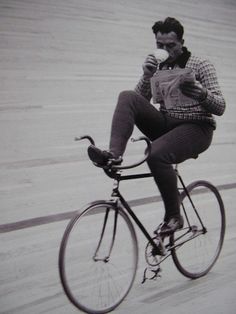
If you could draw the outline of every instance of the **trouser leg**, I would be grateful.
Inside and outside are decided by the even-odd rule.
[[[153,106],[143,97],[132,91],[125,91],[120,94],[116,108],[113,116],[110,141],[110,149],[116,157],[122,156],[125,150],[127,142],[133,132],[134,124],[138,127],[142,133],[148,137],[152,142],[152,152],[148,162],[149,167],[154,177],[156,183],[162,196],[165,205],[166,217],[178,215],[180,210],[179,205],[179,195],[177,187],[177,178],[174,170],[172,164],[180,163],[187,159],[195,157],[208,148],[211,142],[213,130],[209,125],[200,125],[174,119],[167,118]]]
[[[110,143],[109,147],[110,149],[116,157],[122,156],[126,148],[127,142],[131,135],[133,131],[135,125],[151,140],[152,140],[165,133],[165,119],[163,115],[152,105],[143,97],[132,91],[124,91],[120,93],[115,111],[113,116],[111,130]]]
[[[148,162],[149,167],[154,177],[156,183],[162,196],[165,207],[165,217],[166,221],[170,217],[179,215],[180,210],[179,197],[179,193],[177,187],[177,177],[172,165],[180,163],[190,158],[196,158],[196,156],[208,148],[212,140],[213,129],[209,125],[203,126],[190,123],[185,123],[177,126],[162,136],[153,141],[152,146],[152,152]]]

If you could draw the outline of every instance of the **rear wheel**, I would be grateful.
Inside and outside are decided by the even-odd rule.
[[[208,273],[215,263],[220,253],[223,243],[225,231],[225,213],[222,199],[217,188],[207,181],[195,181],[186,188],[190,197],[184,192],[181,194],[182,206],[187,215],[185,218],[185,225],[183,229],[175,233],[170,239],[171,246],[177,246],[172,251],[173,260],[178,270],[184,275],[193,279],[201,277]],[[182,245],[179,244],[185,240],[189,240]]]
[[[138,249],[136,235],[132,224],[124,211],[111,202],[97,202],[88,206],[83,212],[72,219],[66,229],[61,244],[59,256],[59,268],[61,281],[66,294],[72,303],[81,310],[88,313],[106,313],[112,310],[119,305],[128,293],[133,283],[137,269],[138,255]]]

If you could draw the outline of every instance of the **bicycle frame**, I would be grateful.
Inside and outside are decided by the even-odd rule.
[[[159,252],[160,248],[157,245],[153,239],[150,234],[136,215],[128,203],[122,195],[119,190],[119,185],[120,181],[124,181],[131,180],[153,177],[152,173],[147,173],[127,175],[122,176],[120,171],[113,173],[114,174],[109,173],[105,170],[106,174],[114,178],[114,184],[111,196],[116,203],[118,199],[122,205],[126,210],[131,217],[142,232],[146,238],[151,244],[153,248],[154,252]],[[184,229],[187,229],[186,232],[177,238],[176,237],[176,241],[181,239],[185,237],[189,233],[195,231],[193,235],[177,244],[178,245],[173,245],[167,244],[167,246],[164,246],[163,241],[160,236],[160,241],[159,245],[161,245],[163,253],[163,256],[168,257],[169,255],[166,256],[167,252],[170,252],[171,250],[181,246],[185,243],[202,234],[206,233],[206,228],[205,228],[201,219],[184,183],[182,178],[179,173],[176,166],[175,168],[176,174],[178,178],[181,185],[178,189],[185,192],[189,200],[196,215],[197,216],[202,227],[201,231],[194,230],[195,226],[191,226],[189,221],[188,216],[183,204],[182,203],[182,207],[188,226]],[[111,247],[110,252],[111,254],[112,247],[114,243],[115,238],[115,234],[113,234]],[[114,233],[116,229],[116,226],[114,226]]]
[[[136,224],[142,232],[146,238],[151,244],[153,248],[154,252],[160,252],[160,249],[155,242],[144,226],[135,214],[120,192],[119,189],[119,185],[120,181],[129,180],[140,179],[144,178],[153,177],[152,173],[147,173],[127,175],[122,176],[121,171],[125,169],[129,169],[134,168],[140,165],[146,161],[150,154],[151,150],[151,144],[150,140],[146,137],[141,136],[140,138],[136,139],[132,139],[133,142],[141,141],[145,141],[147,146],[145,151],[144,158],[137,162],[131,165],[124,166],[120,166],[108,165],[108,167],[104,167],[103,169],[107,176],[114,179],[114,184],[112,194],[112,198],[116,203],[118,199],[119,200],[128,213],[133,219]],[[180,236],[177,240],[181,239],[183,237],[190,232],[194,232],[194,236],[191,237],[183,241],[177,245],[170,247],[170,244],[167,251],[171,251],[173,249],[182,245],[190,240],[194,237],[207,232],[200,217],[187,189],[179,173],[176,164],[175,168],[176,174],[182,187],[183,188],[179,188],[179,192],[181,189],[187,196],[190,202],[195,213],[198,218],[202,228],[202,231],[193,230],[195,226],[191,226],[185,209],[182,203],[182,207],[188,226],[186,233]],[[117,216],[116,214],[111,244],[109,254],[104,261],[108,260],[112,250],[114,244],[115,238],[117,220]],[[96,252],[95,251],[94,259],[96,260],[96,256],[99,250],[102,240],[106,224],[107,217],[108,213],[107,212],[104,222],[103,228]],[[94,141],[88,134],[79,138],[75,138],[75,140],[79,140],[86,139],[90,141],[91,145],[95,145]],[[164,246],[162,238],[159,235],[161,248],[163,251],[163,255],[166,255],[166,247],[169,245]]]

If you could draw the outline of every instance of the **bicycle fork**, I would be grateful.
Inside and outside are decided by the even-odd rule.
[[[99,257],[99,252],[101,248],[103,241],[106,229],[107,224],[109,217],[109,215],[111,215],[109,206],[108,208],[107,206],[106,211],[104,217],[103,226],[102,224],[102,229],[100,237],[97,248],[96,247],[95,253],[93,257],[93,259],[95,262],[102,261],[106,263],[109,262],[110,256],[114,245],[116,232],[117,226],[118,212],[118,208],[114,211],[114,215],[113,230],[112,235],[111,242],[109,246],[108,253],[105,257]]]

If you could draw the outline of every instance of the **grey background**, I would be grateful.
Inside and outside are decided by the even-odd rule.
[[[0,313],[78,313],[65,297],[59,282],[57,266],[58,247],[70,213],[92,200],[109,197],[112,182],[104,176],[100,169],[94,168],[87,159],[86,151],[87,143],[75,143],[73,137],[88,133],[93,136],[100,147],[106,148],[109,137],[110,123],[117,97],[121,90],[133,88],[142,72],[141,66],[147,54],[153,51],[155,43],[151,28],[154,22],[167,16],[174,16],[185,25],[185,44],[194,54],[209,58],[216,67],[220,84],[227,103],[227,109],[223,117],[217,117],[218,125],[211,148],[196,160],[191,160],[181,165],[181,172],[187,182],[197,179],[207,179],[221,187],[227,213],[227,230],[225,244],[221,257],[212,272],[205,278],[192,282],[181,276],[170,262],[165,267],[162,279],[144,285],[140,284],[144,264],[142,249],[140,253],[140,273],[129,296],[114,313],[176,313],[235,313],[235,292],[236,284],[235,261],[235,194],[236,178],[235,165],[236,149],[235,103],[236,5],[235,0],[162,0],[158,1],[124,0],[48,0],[0,0],[0,203]],[[132,183],[124,183],[123,189],[129,201],[159,195],[151,179]],[[151,229],[163,218],[162,203],[136,206],[137,213]],[[144,153],[141,144],[129,144],[126,160],[136,160]],[[140,247],[145,242],[141,236]]]

